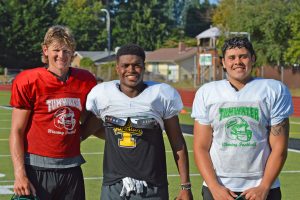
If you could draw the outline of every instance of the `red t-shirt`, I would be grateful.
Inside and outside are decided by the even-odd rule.
[[[25,132],[25,152],[47,157],[58,158],[64,158],[78,156],[80,153],[80,137],[79,132],[80,126],[79,124],[80,114],[85,108],[86,98],[88,93],[96,84],[95,77],[88,71],[76,68],[71,68],[70,76],[66,82],[61,81],[45,68],[40,67],[34,69],[26,70],[20,73],[13,82],[11,98],[10,102],[11,106],[18,108],[32,110]]]

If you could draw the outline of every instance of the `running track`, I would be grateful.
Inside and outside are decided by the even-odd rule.
[[[188,90],[178,89],[178,91],[182,99],[184,106],[188,107],[192,107],[192,105],[196,90]],[[300,97],[292,97],[294,108],[294,112],[293,116],[300,117]],[[3,90],[9,91],[11,89],[11,85],[0,85],[0,91]]]
[[[195,94],[196,91],[192,90],[186,90],[178,89],[178,91],[182,99],[184,106],[188,107],[192,107],[192,105]],[[293,116],[298,117],[300,117],[300,97],[292,97],[292,99],[294,107],[294,112]]]

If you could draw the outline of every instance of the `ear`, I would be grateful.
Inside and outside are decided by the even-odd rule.
[[[48,47],[45,45],[43,45],[42,48],[43,54],[46,56],[48,56]]]
[[[225,61],[223,57],[222,59],[222,65],[225,70]]]
[[[118,62],[115,67],[115,69],[117,73],[118,75],[119,73],[119,71]]]
[[[251,59],[251,60],[254,64],[256,61],[256,56],[254,54]]]

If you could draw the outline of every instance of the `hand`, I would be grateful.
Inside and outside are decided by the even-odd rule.
[[[190,190],[180,190],[179,194],[178,195],[175,199],[178,200],[193,200],[193,198],[192,191]]]
[[[123,197],[126,193],[126,196],[130,196],[130,192],[135,191],[136,187],[135,189],[135,184],[134,179],[133,179],[129,177],[126,177],[122,179],[123,186],[121,191],[120,196]]]
[[[36,196],[36,192],[34,187],[29,180],[27,176],[24,175],[16,177],[14,185],[14,193],[19,196],[25,195],[29,195],[31,194],[35,196]]]
[[[147,187],[148,186],[146,182],[147,181],[135,180],[135,186],[137,194],[139,194],[143,193],[144,187],[144,186]]]
[[[148,186],[146,182],[147,181],[138,180],[128,177],[126,177],[122,179],[123,185],[123,187],[121,191],[120,196],[124,196],[126,193],[126,196],[130,196],[131,191],[132,192],[137,192],[135,193],[139,194],[143,193],[144,189],[144,187],[146,187]]]
[[[239,196],[237,195],[233,192],[227,188],[223,186],[219,185],[218,186],[211,188],[209,188],[211,192],[214,199],[221,200],[233,200],[237,197]]]
[[[269,188],[264,187],[260,185],[259,186],[245,190],[242,194],[243,195],[244,195],[246,200],[266,200],[268,195],[269,189]]]

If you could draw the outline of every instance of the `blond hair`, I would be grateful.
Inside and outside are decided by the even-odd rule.
[[[49,47],[52,43],[56,42],[67,45],[74,53],[76,46],[76,44],[75,39],[70,29],[67,27],[59,25],[56,25],[49,28],[45,35],[43,43],[41,44],[43,49],[44,46]],[[42,62],[44,63],[48,63],[48,57],[42,53]]]

